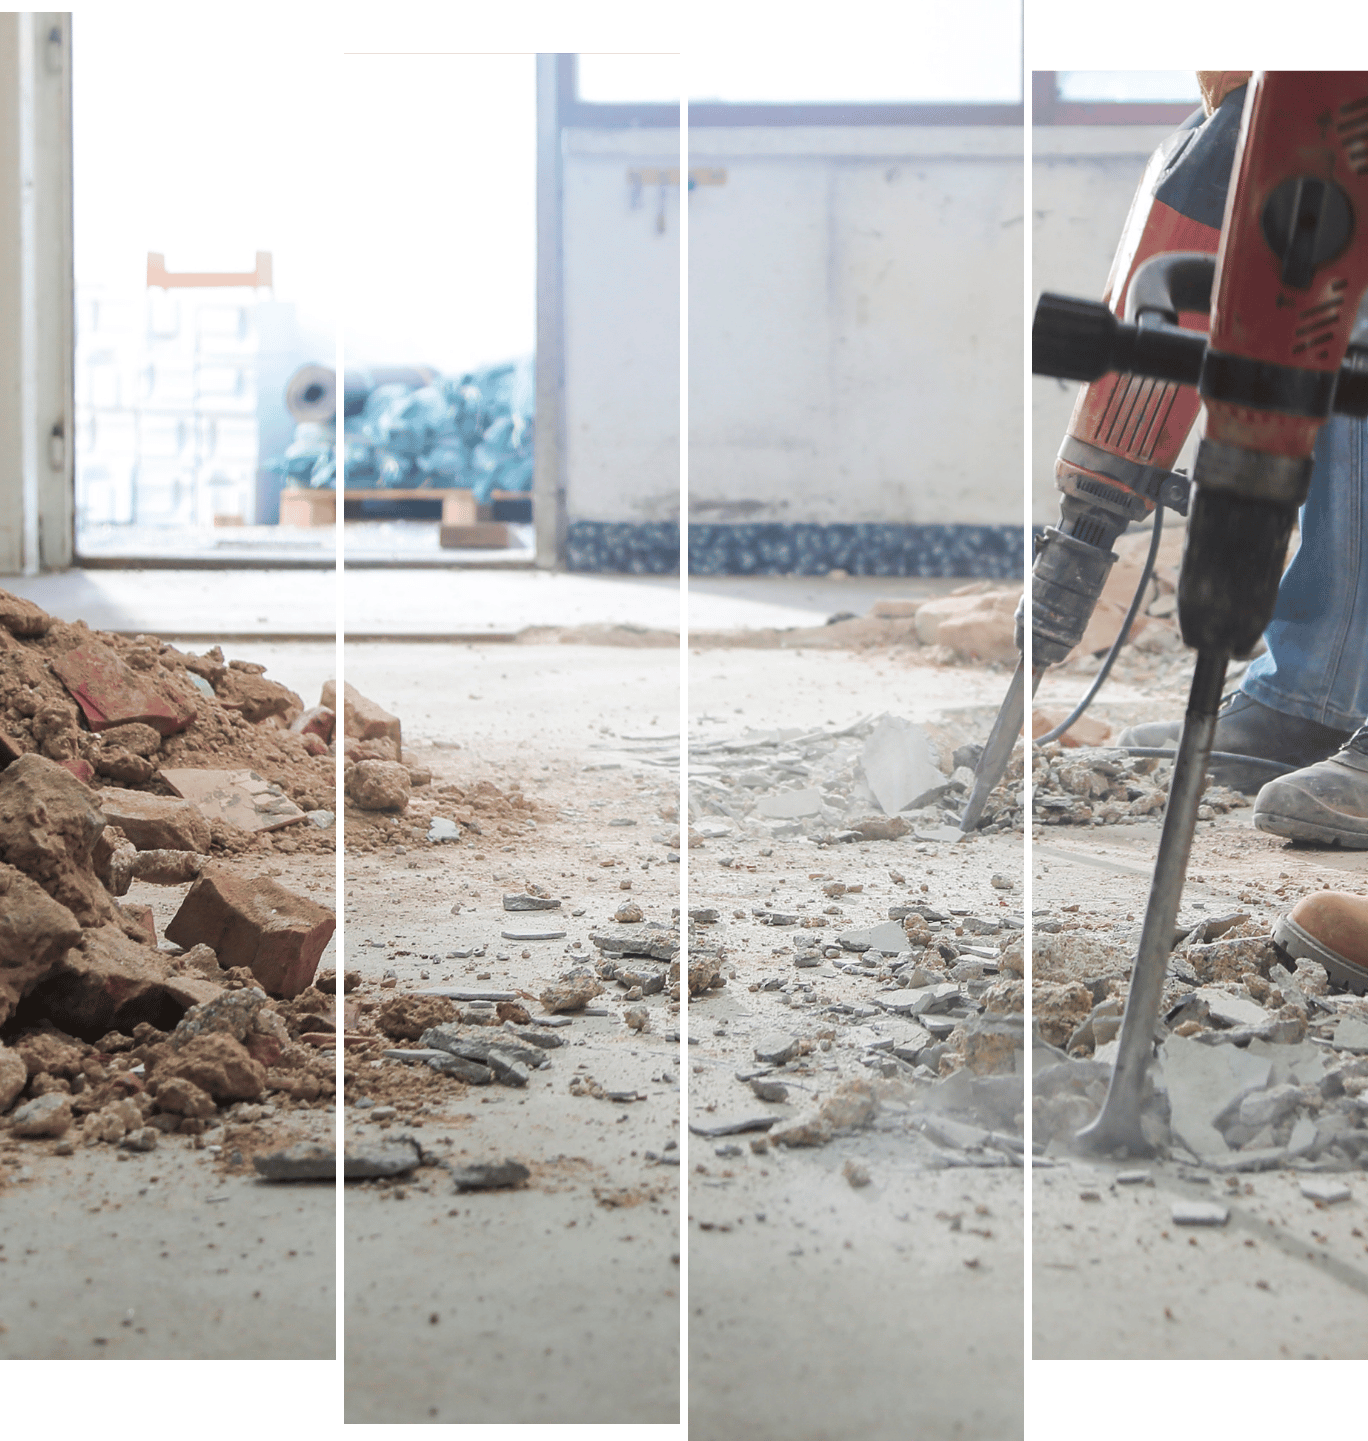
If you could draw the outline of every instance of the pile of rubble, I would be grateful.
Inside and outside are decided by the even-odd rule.
[[[1124,825],[1162,818],[1165,811],[1173,764],[1160,758],[1135,756],[1120,748],[1094,747],[1069,747],[1053,742],[1035,749],[1033,759],[1033,812],[1036,823],[1050,825]],[[1209,822],[1233,809],[1250,805],[1249,798],[1237,791],[1213,783],[1209,776],[1197,819]]]
[[[750,984],[749,991],[774,995],[796,1018],[753,1046],[753,1062],[734,1072],[744,1099],[726,1107],[722,1118],[692,1123],[694,1133],[712,1139],[751,1131],[767,1133],[750,1147],[821,1145],[842,1133],[872,1125],[907,1126],[957,1158],[932,1164],[1019,1164],[1022,1150],[1023,917],[1003,909],[994,914],[936,908],[918,899],[888,907],[886,921],[844,930],[830,920],[859,897],[864,888],[815,875],[817,894],[783,909],[768,903],[723,919],[715,907],[695,907],[690,913],[689,986],[695,1002],[734,982],[737,922],[788,930],[795,976],[773,975]],[[834,1000],[829,983],[853,978],[860,988]],[[835,1087],[796,1111],[789,1103],[812,1095],[814,1082]],[[889,872],[896,887],[907,883],[900,871]],[[994,883],[1005,893],[1013,882],[997,876]]]
[[[219,1105],[256,1104],[273,1092],[293,1104],[326,1098],[332,1082],[317,1048],[332,1043],[332,1002],[310,985],[335,926],[332,911],[264,876],[244,876],[228,857],[333,848],[331,715],[263,676],[263,667],[186,654],[147,636],[131,640],[56,621],[30,603],[0,591],[0,1114],[10,1138],[64,1138],[75,1124],[89,1142],[139,1136],[134,1149],[147,1149],[161,1133],[180,1131],[196,1137],[213,1128]],[[123,900],[136,881],[186,889],[161,942],[150,906]]]
[[[149,636],[125,637],[57,620],[27,600],[0,590],[0,768],[29,754],[47,757],[104,798],[121,791],[189,800],[206,815],[211,850],[233,852],[251,835],[268,850],[272,833],[288,828],[286,849],[331,849],[334,776],[331,706],[306,707],[297,693],[265,677],[262,664],[225,660],[218,647],[198,656]]]
[[[1152,1099],[1145,1121],[1154,1146],[1189,1161],[1232,1172],[1285,1166],[1334,1171],[1368,1162],[1368,1108],[1368,999],[1334,990],[1320,964],[1286,957],[1272,941],[1269,926],[1241,912],[1193,923],[1181,919],[1165,988]],[[1053,934],[1038,925],[1033,947],[1036,1044],[1033,1110],[1037,1148],[1056,1155],[1068,1152],[1072,1135],[1095,1115],[1105,1094],[1126,999],[1133,946],[1080,931],[1061,931],[1056,921]]]

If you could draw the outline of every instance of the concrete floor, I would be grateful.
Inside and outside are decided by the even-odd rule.
[[[356,637],[509,636],[529,626],[627,625],[678,632],[684,605],[677,576],[604,576],[505,568],[433,570],[366,567],[345,573],[345,632]],[[335,633],[338,580],[334,570],[283,568],[254,571],[198,569],[79,569],[35,577],[0,578],[3,588],[31,599],[65,620],[83,619],[94,628],[207,641],[216,635],[322,637]],[[878,598],[925,598],[946,594],[965,582],[956,579],[765,577],[690,577],[687,604],[690,628],[708,631],[815,625],[842,611],[863,616]]]

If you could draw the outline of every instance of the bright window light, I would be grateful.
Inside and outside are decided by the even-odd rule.
[[[900,43],[837,47],[750,49],[690,53],[684,62],[690,103],[876,104],[1019,103],[1021,99],[1021,20],[1018,0],[980,0],[972,9],[972,28],[964,10],[903,8]]]
[[[344,93],[365,98],[365,103],[345,107],[341,141],[350,176],[383,177],[382,189],[351,204],[340,241],[344,280],[339,298],[350,364],[369,365],[428,363],[449,374],[532,352],[535,328],[536,149],[535,58],[532,54],[352,55],[342,62]],[[443,156],[447,142],[460,147],[459,164]]]
[[[676,54],[579,54],[578,59],[578,98],[583,102],[627,104],[655,103],[678,104],[680,99],[680,56]]]
[[[1200,104],[1200,92],[1194,71],[1060,71],[1057,76],[1059,98],[1064,101],[1087,102],[1169,103]]]

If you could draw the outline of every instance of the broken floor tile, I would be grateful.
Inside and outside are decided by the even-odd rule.
[[[268,781],[251,769],[170,768],[162,771],[163,776],[177,794],[191,803],[207,821],[220,820],[252,833],[274,830],[304,820],[305,812],[286,795],[280,786]]]

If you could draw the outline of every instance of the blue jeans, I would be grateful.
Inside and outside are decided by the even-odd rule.
[[[1315,452],[1311,484],[1300,518],[1300,547],[1282,579],[1274,615],[1263,636],[1268,650],[1249,665],[1240,688],[1259,702],[1274,709],[1344,731],[1355,731],[1368,715],[1368,422],[1334,416],[1321,430]]]

